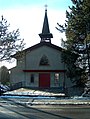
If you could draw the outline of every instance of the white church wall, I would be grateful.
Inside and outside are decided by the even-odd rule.
[[[61,61],[61,52],[54,49],[50,48],[46,46],[42,46],[44,47],[41,47],[37,49],[27,53],[26,56],[26,63],[27,61],[25,68],[29,70],[34,70],[32,69],[37,70],[48,70],[46,69],[51,70],[62,70],[64,67],[62,62]],[[43,55],[46,55],[49,61],[49,64],[51,65],[45,66],[40,66],[39,64],[41,59]]]
[[[61,57],[61,53],[60,51],[44,45],[45,46],[42,46],[38,48],[31,51],[26,51],[28,52],[24,53],[23,57],[18,59],[17,62],[17,66],[11,70],[11,80],[13,83],[24,82],[26,86],[31,87],[39,87],[39,73],[41,72],[25,72],[22,70],[42,70],[40,71],[47,70],[65,70],[64,65],[62,62]],[[63,82],[65,78],[65,85],[68,86],[66,85],[70,86],[71,84],[70,80],[66,80],[68,79],[64,76],[64,72],[59,72],[59,78],[58,83],[59,84],[55,83],[55,73],[57,72],[50,72],[50,87],[63,87]],[[49,65],[44,65],[46,66],[40,65],[40,61],[43,55],[46,55],[48,59],[49,63]],[[31,74],[34,74],[34,83],[32,83],[30,82],[31,78]]]
[[[27,88],[28,87],[38,87],[38,82],[39,78],[37,73],[33,72],[29,73],[31,72],[24,73],[26,74],[26,79],[25,80]],[[35,76],[34,77],[34,81],[32,83],[31,79],[31,75]]]

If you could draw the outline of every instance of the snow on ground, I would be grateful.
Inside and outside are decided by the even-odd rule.
[[[32,96],[34,95],[37,96],[65,96],[65,94],[63,93],[56,93],[52,92],[54,93],[40,90],[29,89],[22,88],[15,90],[6,92],[6,93],[3,94],[6,95],[4,94],[11,95],[25,95],[30,96],[28,95]]]
[[[4,96],[1,96],[1,98],[15,98],[17,102],[18,101],[20,101],[16,99],[19,98],[17,99],[22,98],[23,99],[28,98],[28,101],[25,102],[21,101],[17,103],[22,103],[22,104],[24,103],[26,105],[90,105],[90,97],[83,97],[81,96],[77,97],[79,96],[69,97],[65,97],[65,94],[61,93],[55,93],[39,90],[29,89],[21,88],[13,91],[9,91],[5,93],[4,93]],[[5,97],[5,94],[7,95]]]

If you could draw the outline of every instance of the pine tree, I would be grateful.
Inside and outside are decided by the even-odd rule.
[[[71,65],[76,67],[76,70],[80,68],[82,72],[77,75],[80,75],[81,74],[79,82],[81,82],[80,80],[85,83],[84,79],[81,79],[83,74],[85,78],[86,81],[87,76],[85,72],[87,69],[88,68],[86,62],[87,64],[87,59],[89,58],[87,54],[87,49],[88,48],[89,51],[90,34],[90,0],[71,0],[72,2],[72,7],[69,6],[69,11],[66,11],[66,23],[64,25],[60,25],[58,22],[58,27],[57,29],[62,32],[65,32],[67,40],[66,43],[67,44],[66,47],[67,50],[63,51],[67,54],[67,52],[72,52],[76,54],[78,54],[78,56],[76,60],[74,60],[75,62],[70,62],[72,63]],[[86,42],[87,40],[88,47],[86,48]],[[75,70],[70,70],[72,71],[71,74],[74,72],[76,72]],[[63,57],[64,61],[65,59],[64,60],[65,54]],[[76,59],[73,57],[72,57],[72,58]],[[72,59],[70,60],[72,61]],[[71,68],[73,69],[73,67]],[[67,64],[68,66],[68,63]]]
[[[8,71],[7,67],[3,66],[1,67],[0,68],[0,83],[6,85],[10,84],[10,78],[9,69]]]
[[[72,4],[75,4],[71,7],[69,7],[71,11],[70,12],[66,11],[66,16],[68,20],[67,21],[66,35],[69,42],[71,40],[73,44],[78,43],[83,44],[87,36],[87,32],[89,32],[90,28],[90,24],[89,26],[90,20],[90,1],[88,0],[82,0],[84,1],[80,0],[76,0],[78,1]]]

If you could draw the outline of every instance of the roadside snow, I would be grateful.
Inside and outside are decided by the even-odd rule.
[[[20,89],[12,91],[9,91],[3,94],[5,95],[1,96],[1,98],[15,98],[18,103],[28,105],[28,106],[31,105],[90,105],[90,97],[75,96],[70,98],[64,96],[66,95],[62,93],[56,93],[52,92],[54,93],[50,92],[37,90],[29,89],[20,88]],[[20,98],[23,99],[28,98],[28,101],[25,102],[17,100],[17,98],[20,99]]]
[[[28,95],[35,96],[33,95],[37,96],[39,95],[40,96],[65,96],[65,94],[63,93],[53,93],[45,91],[41,91],[32,89],[28,89],[20,88],[20,89],[12,91],[7,91],[9,92],[4,93],[4,95],[25,95],[30,96]]]

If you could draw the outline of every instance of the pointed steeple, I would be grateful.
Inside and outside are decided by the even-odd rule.
[[[45,15],[43,24],[42,33],[40,34],[39,35],[41,39],[41,42],[51,42],[51,38],[53,38],[53,35],[50,33],[48,20],[47,13],[47,8],[45,8]]]

